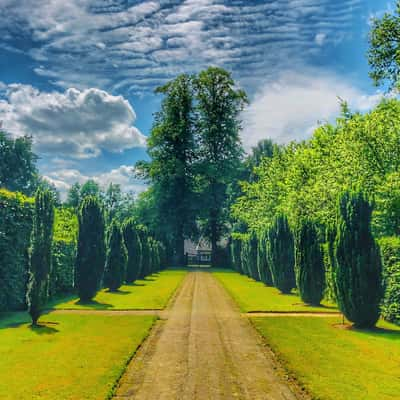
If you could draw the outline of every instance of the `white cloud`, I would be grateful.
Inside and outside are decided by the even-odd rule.
[[[325,42],[326,38],[326,34],[324,33],[317,33],[315,37],[315,42],[320,46],[322,46]]]
[[[69,169],[67,168],[49,172],[43,176],[44,178],[54,185],[60,192],[63,199],[65,199],[67,191],[73,184],[77,182],[81,184],[85,183],[87,180],[92,179],[100,185],[102,189],[106,189],[110,183],[119,184],[124,192],[136,195],[145,190],[147,187],[145,183],[139,180],[134,177],[134,169],[132,166],[122,165],[117,168],[94,175],[83,174],[78,170],[73,168]]]
[[[3,92],[3,100],[0,99],[0,121],[3,121],[3,128],[14,136],[27,135],[33,135],[35,149],[41,154],[74,158],[89,158],[98,156],[103,150],[117,152],[136,147],[144,147],[146,142],[145,138],[137,128],[133,126],[136,119],[135,113],[129,102],[121,96],[114,96],[104,91],[93,88],[82,90],[71,88],[63,92],[41,92],[30,85],[10,84]]]
[[[383,95],[379,93],[371,95],[366,94],[336,75],[328,74],[313,70],[306,72],[283,72],[275,82],[268,82],[261,87],[248,107],[243,113],[243,126],[242,139],[246,149],[256,145],[258,141],[264,138],[270,138],[279,143],[287,143],[293,140],[301,140],[307,138],[319,123],[331,120],[340,112],[340,99],[347,101],[352,109],[359,111],[366,111],[379,102]]]

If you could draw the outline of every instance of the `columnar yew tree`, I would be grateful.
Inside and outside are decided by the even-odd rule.
[[[138,279],[140,274],[141,262],[141,244],[137,229],[136,221],[131,218],[126,220],[123,224],[122,229],[124,240],[125,245],[127,250],[127,259],[126,276],[125,278],[127,283],[131,283]]]
[[[260,277],[257,265],[257,264],[258,242],[257,237],[254,233],[252,233],[247,243],[249,247],[249,252],[248,250],[249,257],[248,264],[250,272],[251,277],[256,280],[260,282]]]
[[[89,196],[84,198],[80,207],[78,215],[79,226],[76,265],[76,284],[79,296],[81,301],[88,301],[92,299],[99,289],[103,275],[105,263],[105,227],[103,210],[97,197]]]
[[[138,232],[140,240],[141,246],[141,266],[139,274],[139,278],[142,279],[146,277],[149,273],[150,267],[150,250],[149,245],[148,234],[146,228],[142,227],[140,227]]]
[[[48,297],[48,282],[51,269],[54,214],[53,195],[50,191],[38,189],[35,198],[35,210],[33,222],[33,227],[31,239],[29,274],[27,297],[28,310],[32,320],[32,324],[36,326],[43,307]]]
[[[275,287],[279,289],[283,293],[290,293],[295,286],[294,259],[294,239],[286,216],[282,215],[278,215],[275,219],[268,232],[267,252],[269,265],[270,265],[273,283]]]
[[[242,241],[238,238],[233,238],[231,245],[232,266],[237,272],[242,273],[243,273],[242,263],[241,262],[241,251]]]
[[[268,286],[272,286],[272,277],[270,268],[268,263],[267,254],[267,232],[263,231],[258,237],[257,258],[257,266],[259,275],[262,282]]]
[[[155,116],[155,122],[148,141],[148,152],[151,158],[151,162],[139,162],[136,167],[152,184],[152,194],[155,200],[158,221],[157,230],[161,231],[173,244],[174,262],[176,266],[183,266],[185,262],[184,251],[184,240],[195,228],[195,221],[193,203],[194,181],[193,177],[194,143],[193,135],[194,129],[193,91],[192,78],[187,75],[180,75],[176,79],[157,89],[156,93],[164,95],[161,109]]]
[[[301,225],[296,233],[295,244],[295,258],[297,285],[301,298],[305,303],[313,305],[319,305],[323,297],[325,286],[325,272],[322,249],[318,239],[318,233],[314,224],[310,220],[302,221]]]
[[[117,291],[124,281],[127,259],[127,254],[120,226],[118,222],[115,219],[111,224],[108,236],[107,256],[106,259],[104,283],[106,287],[108,287],[110,291]]]
[[[217,266],[217,245],[224,230],[227,217],[229,197],[227,191],[229,186],[235,179],[240,169],[240,161],[242,154],[242,148],[239,135],[240,123],[239,115],[246,101],[246,94],[241,90],[237,90],[229,72],[219,68],[211,67],[199,74],[195,81],[195,92],[197,117],[196,124],[199,137],[198,161],[198,177],[202,201],[201,210],[206,234],[210,241],[212,250],[211,261],[212,266]]]
[[[358,327],[371,327],[375,325],[380,316],[380,303],[382,295],[381,275],[382,271],[380,250],[371,233],[371,224],[372,206],[362,192],[355,192],[347,191],[340,198],[338,207],[337,232],[335,243],[336,272],[335,276],[336,280],[337,300],[340,309],[349,321],[353,322]]]

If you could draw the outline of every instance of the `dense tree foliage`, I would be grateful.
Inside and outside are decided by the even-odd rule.
[[[272,280],[275,287],[285,294],[290,293],[292,289],[296,286],[294,268],[294,241],[293,234],[290,228],[287,217],[283,215],[280,215],[276,217],[274,222],[270,228],[269,227],[267,242],[267,252],[268,262],[271,270]]]
[[[13,139],[3,132],[0,131],[0,188],[5,188],[11,191],[18,191],[31,196],[37,188],[38,180],[38,174],[36,166],[37,157],[32,150],[32,139],[26,136],[19,138]]]
[[[371,221],[372,207],[363,193],[346,191],[341,197],[338,208],[337,231],[335,243],[335,256],[336,260],[335,271],[335,281],[337,293],[337,299],[339,307],[348,320],[352,321],[358,327],[373,327],[380,316],[380,303],[382,296],[381,276],[382,268],[379,248],[372,235],[371,228]]]
[[[141,273],[142,259],[142,247],[139,236],[136,221],[132,218],[128,218],[130,219],[125,220],[122,226],[122,230],[125,244],[127,251],[127,259],[126,276],[125,278],[127,283],[133,283],[137,279],[138,279]]]
[[[218,242],[224,232],[229,204],[228,187],[235,181],[240,165],[242,150],[239,134],[240,124],[239,114],[247,100],[244,91],[235,89],[234,81],[229,73],[219,68],[209,68],[199,74],[195,81],[197,106],[196,110],[198,117],[196,121],[196,125],[199,135],[199,157],[198,168],[201,198],[205,206],[200,210],[203,220],[206,237],[210,240],[212,251],[211,264],[215,266]]]
[[[258,238],[257,257],[257,266],[260,279],[264,284],[268,286],[272,286],[273,282],[272,281],[272,277],[270,267],[268,263],[267,249],[268,231],[264,231],[259,234]]]
[[[141,162],[136,165],[140,172],[152,183],[152,194],[155,200],[155,210],[159,230],[163,230],[164,236],[169,237],[174,249],[174,265],[183,266],[185,262],[184,253],[184,239],[192,234],[194,227],[194,181],[193,174],[194,152],[194,119],[192,78],[186,75],[180,75],[174,80],[162,87],[158,88],[156,92],[164,95],[161,109],[155,116],[155,121],[148,142],[148,152],[151,158],[151,162]]]
[[[295,237],[295,264],[297,285],[302,300],[306,303],[313,305],[319,305],[323,297],[325,288],[325,270],[322,249],[318,237],[317,229],[312,221],[302,221],[301,225],[297,231]]]
[[[126,271],[127,257],[127,253],[122,232],[119,223],[114,219],[110,226],[110,231],[108,235],[107,252],[106,262],[105,266],[104,285],[111,291],[117,291],[124,282]]]
[[[41,314],[43,306],[45,305],[49,294],[49,275],[51,270],[52,260],[52,244],[53,234],[54,212],[53,196],[51,192],[39,189],[36,194],[35,199],[35,208],[34,212],[29,264],[29,277],[27,293],[27,299],[28,311],[31,317],[33,325],[37,325],[38,320]]]
[[[79,296],[82,301],[88,301],[92,299],[99,289],[103,275],[105,262],[105,226],[103,210],[97,198],[92,196],[88,196],[83,200],[78,214],[79,226],[76,266],[76,284]]]

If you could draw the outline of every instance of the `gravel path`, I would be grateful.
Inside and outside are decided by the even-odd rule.
[[[293,400],[302,398],[295,395],[269,350],[265,346],[248,319],[243,317],[227,293],[209,272],[191,272],[186,277],[172,305],[166,312],[168,316],[166,320],[159,321],[128,367],[117,388],[115,399],[188,400],[247,399],[256,400]]]

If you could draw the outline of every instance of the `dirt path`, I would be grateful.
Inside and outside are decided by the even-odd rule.
[[[167,310],[168,319],[159,323],[134,358],[120,382],[115,399],[190,400],[246,399],[257,400],[293,400],[301,398],[295,396],[284,379],[280,375],[272,356],[265,347],[247,318],[243,318],[227,293],[209,272],[191,272],[187,276],[171,308]]]

